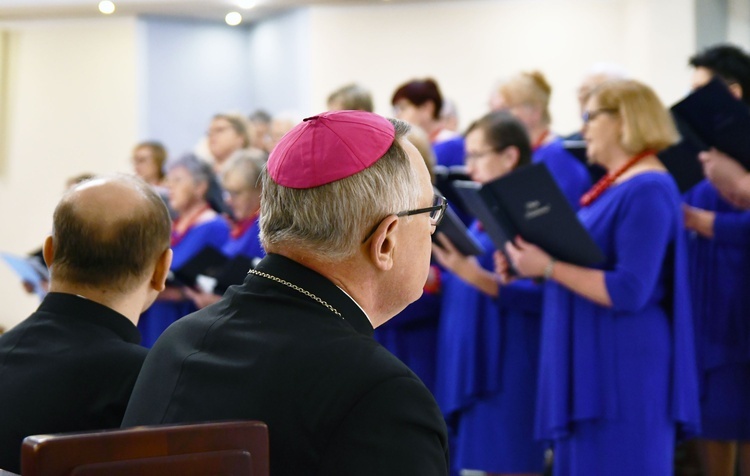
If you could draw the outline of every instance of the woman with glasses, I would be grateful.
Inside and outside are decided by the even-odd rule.
[[[177,215],[173,222],[171,244],[173,255],[171,270],[179,270],[205,247],[221,248],[227,241],[229,234],[229,225],[221,213],[226,209],[221,197],[221,190],[209,164],[202,161],[191,153],[167,162],[166,170],[167,174],[166,179],[170,207]],[[151,347],[166,328],[180,318],[196,310],[191,300],[187,298],[181,286],[173,285],[167,287],[159,296],[154,304],[141,315],[138,324],[142,337],[142,346]]]
[[[494,246],[479,222],[475,222],[470,230],[487,252],[478,258],[462,256],[444,235],[438,235],[439,246],[433,246],[433,255],[448,272],[443,275],[443,297],[439,333],[437,387],[436,397],[456,436],[452,445],[455,449],[451,459],[455,470],[480,470],[489,474],[541,474],[544,466],[544,449],[533,437],[533,426],[541,303],[541,287],[530,280],[520,280],[510,285],[501,287],[492,271]],[[508,112],[502,111],[488,114],[471,125],[466,134],[466,169],[472,180],[481,183],[492,181],[530,162],[531,148],[528,136],[522,124]]]
[[[242,151],[226,164],[222,179],[226,204],[231,209],[233,218],[229,238],[220,250],[222,254],[231,259],[240,256],[253,260],[265,257],[265,252],[260,243],[259,234],[259,220],[261,185],[259,179],[262,166],[266,159],[266,154],[261,151]],[[205,292],[192,288],[184,288],[185,293],[199,309],[218,301],[222,296],[213,292]]]
[[[544,163],[548,168],[573,207],[577,210],[579,197],[590,187],[590,177],[586,167],[563,147],[562,139],[551,130],[551,116],[548,108],[552,91],[551,87],[542,73],[535,71],[519,73],[500,83],[490,99],[490,109],[495,110],[506,110],[515,116],[527,130],[531,143],[533,163]]]
[[[678,140],[673,121],[651,88],[632,80],[617,80],[604,83],[595,89],[587,102],[584,131],[588,157],[605,168],[608,173],[582,199],[578,217],[607,257],[599,267],[587,268],[560,261],[520,237],[506,248],[516,271],[522,276],[547,279],[545,288],[536,425],[537,436],[554,444],[554,475],[672,476],[675,435],[695,434],[699,425],[698,397],[686,251],[679,191],[655,154]],[[505,282],[509,280],[506,260],[496,253],[498,271]]]

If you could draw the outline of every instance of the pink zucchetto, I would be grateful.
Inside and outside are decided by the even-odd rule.
[[[270,154],[267,164],[267,169],[270,176],[277,184],[287,187],[301,189],[317,187],[354,175],[372,165],[385,154],[394,142],[395,130],[391,122],[382,116],[372,113],[360,111],[332,111],[305,119],[283,137]]]

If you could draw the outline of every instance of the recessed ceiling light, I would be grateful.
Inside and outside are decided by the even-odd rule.
[[[240,24],[242,21],[242,17],[240,13],[236,12],[229,12],[225,17],[225,21],[228,25],[232,26],[236,26]]]
[[[108,15],[114,13],[115,9],[115,5],[112,1],[108,0],[104,0],[100,2],[99,1],[98,7],[99,11],[104,14]]]

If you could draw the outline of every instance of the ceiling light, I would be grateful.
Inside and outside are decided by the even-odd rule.
[[[99,2],[98,7],[99,11],[104,14],[108,15],[114,13],[115,9],[115,5],[112,1],[108,0],[102,0],[104,1]]]
[[[240,13],[236,12],[229,12],[225,17],[225,21],[228,25],[232,26],[236,26],[240,24],[242,21],[242,17]]]
[[[254,8],[257,4],[255,0],[240,0],[236,3],[238,7],[244,10],[248,10]]]

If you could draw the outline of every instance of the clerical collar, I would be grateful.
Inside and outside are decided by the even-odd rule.
[[[368,320],[374,329],[374,327],[375,327],[373,322],[372,321],[372,320],[365,310],[360,306],[358,302],[341,287],[337,285],[338,288],[356,304]]]

